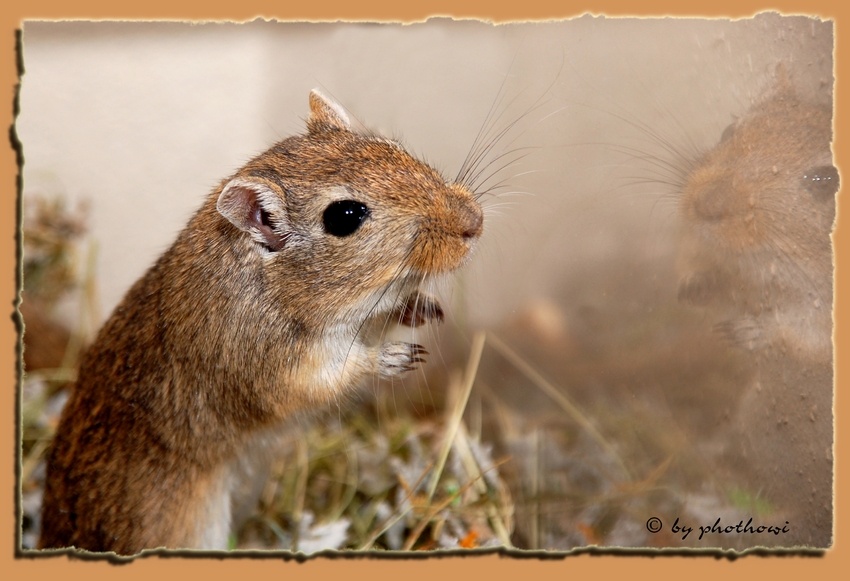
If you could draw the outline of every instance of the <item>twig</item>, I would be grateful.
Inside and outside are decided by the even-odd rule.
[[[628,480],[632,481],[632,476],[622,459],[613,447],[592,424],[585,415],[573,402],[529,364],[518,354],[493,333],[488,333],[489,343],[494,348],[513,365],[534,383],[537,387],[551,398],[603,448],[615,461]]]
[[[429,501],[433,496],[449,454],[466,406],[474,382],[484,345],[486,335],[482,332],[477,332],[473,337],[472,346],[463,380],[464,384],[461,398],[454,410],[453,416],[450,420],[442,450],[430,483],[427,495]]]

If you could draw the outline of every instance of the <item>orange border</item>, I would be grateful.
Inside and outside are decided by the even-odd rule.
[[[846,514],[837,513],[836,547],[822,557],[744,557],[733,561],[708,557],[685,558],[681,557],[653,558],[628,556],[602,557],[584,555],[560,559],[508,558],[491,555],[408,560],[363,558],[311,560],[305,563],[280,559],[224,559],[144,558],[125,565],[76,560],[15,558],[14,494],[15,470],[4,470],[1,475],[3,525],[0,530],[0,568],[9,579],[112,579],[119,576],[132,579],[201,577],[206,580],[262,575],[341,580],[360,575],[376,578],[435,579],[451,574],[463,578],[527,578],[560,579],[605,576],[616,576],[621,579],[671,577],[680,579],[773,578],[836,578],[848,561],[845,536],[850,530]],[[3,77],[7,79],[7,104],[3,119],[5,128],[14,123],[11,103],[17,81],[15,33],[22,19],[94,19],[249,20],[260,17],[296,20],[423,20],[432,14],[497,21],[564,18],[588,12],[618,16],[713,16],[746,17],[764,10],[777,10],[786,14],[815,14],[836,21],[836,103],[846,102],[844,79],[850,77],[847,42],[842,25],[850,22],[846,9],[829,0],[734,0],[727,0],[688,5],[672,0],[648,0],[636,5],[624,0],[524,2],[520,12],[515,2],[497,4],[467,0],[421,2],[403,7],[394,0],[362,0],[356,3],[300,3],[295,6],[267,0],[232,2],[148,0],[143,7],[122,5],[112,1],[79,1],[72,4],[51,0],[31,0],[25,4],[0,8],[4,33]],[[0,376],[6,378],[2,407],[4,420],[0,446],[5,466],[14,466],[15,353],[16,331],[10,317],[15,288],[14,275],[0,285],[6,311],[0,333]],[[6,147],[0,162],[4,186],[0,198],[3,233],[0,272],[15,273],[16,187],[17,163],[14,149]],[[847,416],[847,371],[840,360],[849,340],[845,302],[836,300],[836,418]],[[848,296],[848,271],[842,268],[848,244],[844,233],[846,218],[840,208],[835,236],[836,256],[836,297]],[[844,137],[848,119],[840,106],[836,112],[836,147],[839,168],[850,168]],[[840,422],[836,429],[839,451],[847,450],[847,436]],[[840,487],[849,470],[837,455],[837,482]],[[841,496],[836,499],[836,509],[844,508]]]

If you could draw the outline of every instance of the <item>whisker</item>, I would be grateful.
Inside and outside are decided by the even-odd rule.
[[[462,164],[455,181],[462,184],[465,183],[465,177],[472,162],[473,154],[477,154],[476,150],[484,140],[484,136],[491,130],[487,127],[493,119],[494,112],[501,108],[500,103],[505,97],[504,89],[508,79],[507,74],[501,84],[480,128],[479,129],[467,155]]]
[[[478,181],[482,174],[495,164],[503,159],[520,152],[524,150],[539,150],[539,147],[530,146],[507,151],[492,159],[486,164],[478,169],[474,176],[472,176],[468,185],[472,191],[476,191],[483,187],[491,179],[511,166],[517,163],[531,154],[529,153],[524,153],[508,160],[508,162],[489,174],[485,179]]]
[[[505,114],[509,107],[522,95],[521,91],[513,98],[499,115],[494,117],[493,108],[504,100],[505,79],[500,87],[499,93],[485,119],[484,124],[477,135],[467,157],[458,173],[457,182],[474,191],[478,190],[490,177],[510,166],[510,164],[503,166],[485,179],[481,184],[477,182],[487,169],[510,152],[505,153],[490,159],[484,167],[480,166],[514,129],[519,123],[544,106],[549,100],[545,98],[557,81],[560,71],[547,89],[520,115],[497,131],[486,128],[488,124],[498,122]],[[544,116],[535,122],[531,127],[536,126],[565,108],[560,108]],[[515,136],[505,145],[510,145],[525,134],[530,127]],[[527,148],[520,148],[511,151],[515,152]]]

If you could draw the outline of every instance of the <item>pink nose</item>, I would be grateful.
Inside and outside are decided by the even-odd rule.
[[[474,239],[480,237],[483,230],[483,213],[481,207],[470,195],[459,194],[449,197],[449,205],[455,231],[459,233],[466,240]]]

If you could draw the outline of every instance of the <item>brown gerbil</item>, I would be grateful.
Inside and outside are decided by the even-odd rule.
[[[425,353],[419,345],[383,341],[385,329],[396,322],[412,327],[444,316],[437,301],[419,292],[422,281],[460,267],[483,230],[483,214],[476,198],[463,183],[448,183],[434,169],[412,157],[397,142],[352,130],[342,107],[313,91],[306,134],[282,140],[219,185],[175,241],[119,304],[82,360],[77,381],[64,412],[50,454],[42,520],[41,548],[69,547],[129,554],[155,547],[225,549],[230,526],[232,494],[239,485],[240,457],[294,414],[314,410],[336,401],[370,373],[392,378],[414,368]]]
[[[787,517],[790,533],[770,541],[779,544],[829,546],[832,534],[832,339],[833,269],[831,239],[839,179],[831,154],[832,117],[830,108],[805,102],[796,96],[781,68],[779,87],[724,132],[719,144],[690,166],[680,201],[684,230],[682,255],[685,272],[679,290],[680,299],[709,308],[717,329],[735,346],[751,354],[756,378],[743,395],[730,444],[731,456],[753,475],[751,485]]]

